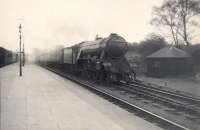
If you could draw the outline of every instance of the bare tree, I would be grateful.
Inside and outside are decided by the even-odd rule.
[[[178,40],[181,38],[185,41],[186,45],[190,45],[189,38],[191,34],[189,31],[189,28],[193,26],[198,26],[198,23],[194,17],[195,16],[199,16],[200,12],[200,1],[198,0],[164,0],[164,1],[161,6],[153,8],[153,17],[151,21],[151,24],[158,26],[158,25],[165,26],[169,27],[169,29],[172,35],[175,45],[178,45]]]
[[[183,38],[187,45],[189,45],[190,44],[188,39],[190,35],[189,30],[188,32],[189,25],[188,27],[189,23],[191,25],[198,25],[198,21],[197,23],[194,19],[191,19],[195,16],[199,15],[200,13],[200,1],[198,0],[178,0],[177,8],[179,9],[179,15],[182,26],[181,31],[179,33],[182,38]]]

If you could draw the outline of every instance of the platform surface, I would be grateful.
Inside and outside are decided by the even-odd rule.
[[[0,69],[1,111],[1,130],[162,130],[161,128],[152,123],[148,122],[141,118],[136,116],[132,113],[130,113],[116,105],[106,100],[87,90],[76,84],[53,73],[47,70],[36,65],[26,65],[23,69],[23,76],[21,77],[18,76],[18,71],[19,67],[18,64],[13,64]]]

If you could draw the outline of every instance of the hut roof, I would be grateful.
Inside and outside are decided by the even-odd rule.
[[[166,47],[165,47],[153,53],[146,57],[149,58],[188,58],[191,56],[186,52],[173,46],[168,46]]]

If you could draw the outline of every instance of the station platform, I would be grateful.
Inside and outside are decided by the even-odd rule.
[[[160,127],[130,113],[116,105],[104,99],[76,84],[53,73],[47,70],[36,65],[26,65],[23,69],[23,76],[19,78],[19,68],[18,64],[13,64],[0,69],[1,111],[1,130],[163,130]]]

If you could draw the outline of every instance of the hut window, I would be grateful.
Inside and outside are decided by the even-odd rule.
[[[156,61],[155,63],[154,61],[154,67],[157,68],[159,67],[160,62]]]

